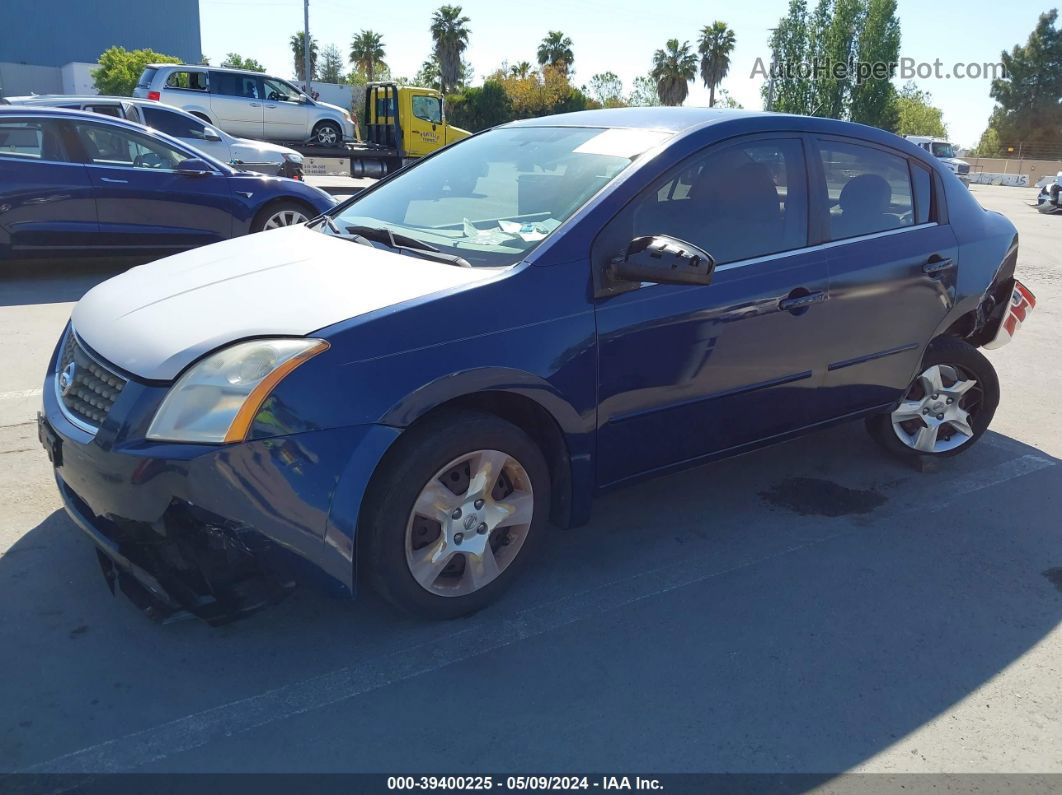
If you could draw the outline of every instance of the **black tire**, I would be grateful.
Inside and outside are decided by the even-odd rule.
[[[343,131],[337,123],[329,121],[323,121],[314,126],[312,137],[314,143],[323,146],[341,146],[343,142]]]
[[[258,212],[251,224],[251,233],[262,231],[270,220],[279,213],[298,213],[307,220],[314,218],[319,214],[308,205],[292,200],[282,200],[268,205]]]
[[[998,377],[991,363],[979,350],[962,339],[948,336],[935,339],[927,349],[919,370],[919,375],[934,365],[945,365],[956,368],[976,381],[978,392],[962,398],[959,404],[970,411],[969,424],[974,433],[966,441],[951,449],[932,452],[925,452],[914,449],[903,442],[894,428],[891,414],[874,415],[866,419],[866,426],[871,436],[887,451],[899,457],[909,460],[924,458],[941,458],[955,456],[971,448],[989,427],[999,402],[1000,392]],[[910,396],[917,387],[917,375],[904,397]]]
[[[370,484],[359,524],[359,558],[361,571],[378,593],[395,606],[420,617],[431,619],[450,619],[474,613],[496,600],[534,557],[548,520],[550,483],[548,467],[539,448],[521,429],[493,415],[472,411],[460,410],[442,414],[410,429],[396,443]],[[437,595],[419,584],[411,572],[406,557],[406,534],[414,504],[422,490],[442,467],[466,454],[479,450],[498,450],[515,459],[527,472],[533,491],[533,513],[530,525],[515,556],[494,580],[480,589],[464,595],[452,596]]]

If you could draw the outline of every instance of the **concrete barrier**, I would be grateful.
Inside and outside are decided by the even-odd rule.
[[[1022,174],[991,172],[971,172],[969,176],[971,184],[977,184],[998,185],[1020,187],[1028,187],[1030,183],[1029,174]]]

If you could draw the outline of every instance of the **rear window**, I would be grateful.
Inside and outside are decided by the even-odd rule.
[[[137,83],[137,87],[145,88],[149,88],[158,70],[154,67],[146,67],[141,74]]]
[[[60,137],[51,123],[45,120],[23,121],[0,121],[0,156],[13,157],[32,160],[65,160]]]

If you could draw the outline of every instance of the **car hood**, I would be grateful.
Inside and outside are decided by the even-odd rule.
[[[346,113],[345,109],[339,106],[333,104],[320,101],[317,101],[316,104],[320,107],[326,108],[330,110],[334,111],[342,115]]]
[[[399,303],[489,278],[492,272],[437,263],[366,246],[297,226],[259,233],[211,245],[136,267],[91,289],[73,309],[72,324],[79,337],[100,356],[132,374],[148,380],[171,380],[199,356],[243,338],[272,335],[305,335],[329,325]]]
[[[298,155],[298,153],[293,149],[279,145],[266,142],[240,138],[234,138],[231,145],[234,151],[264,155],[270,155],[269,162],[282,162],[284,154]]]

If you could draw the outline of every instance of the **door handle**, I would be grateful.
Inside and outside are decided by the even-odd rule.
[[[951,268],[954,267],[954,260],[951,258],[944,258],[934,254],[927,262],[923,264],[922,269],[925,274],[934,275]]]
[[[260,104],[258,103],[252,103],[254,102],[250,103],[249,104],[250,107],[256,107],[254,108],[260,107]]]
[[[276,105],[266,105],[265,107],[268,109],[274,109],[278,106]]]
[[[105,177],[101,177],[101,181],[114,184],[128,184],[128,180],[124,179],[113,178]]]
[[[819,291],[797,295],[793,295],[793,293],[779,302],[779,308],[784,311],[797,312],[805,309],[813,304],[822,303],[829,299],[826,291]]]

